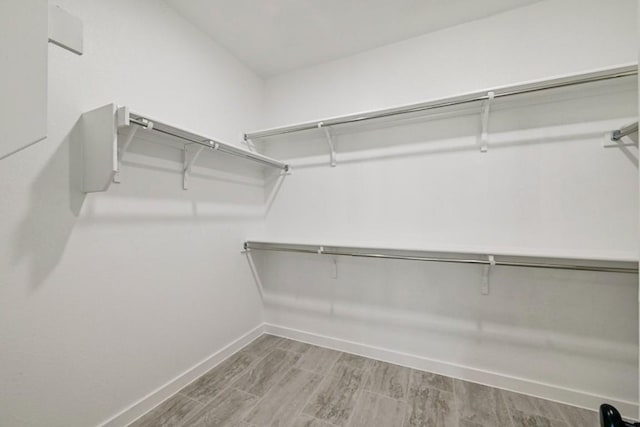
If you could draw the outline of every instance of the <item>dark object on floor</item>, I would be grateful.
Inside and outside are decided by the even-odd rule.
[[[613,406],[606,404],[602,404],[600,407],[600,421],[602,427],[640,427],[640,423],[628,423],[623,420],[619,412]]]

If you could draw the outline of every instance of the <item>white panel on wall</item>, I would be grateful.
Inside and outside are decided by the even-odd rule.
[[[48,37],[50,42],[79,55],[83,55],[83,25],[81,20],[55,5],[49,5],[49,22]]]
[[[38,141],[46,137],[47,79],[48,6],[46,0],[3,0],[0,4],[0,159]]]

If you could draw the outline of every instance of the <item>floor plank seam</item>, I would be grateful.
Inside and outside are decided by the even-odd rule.
[[[191,420],[203,410],[208,405],[200,403],[200,406],[188,416],[184,419],[180,421],[176,427],[188,427],[189,425],[190,420]]]
[[[252,341],[214,366],[198,377],[181,388],[176,394],[180,393],[204,405],[206,405],[225,392],[233,386],[238,379],[268,355],[260,356],[247,352],[256,358],[245,368],[229,379],[229,384],[218,393],[210,397],[205,401],[196,398],[188,395],[187,393],[182,393],[182,391],[206,375],[219,368],[222,364],[238,354],[244,351],[252,344],[262,337],[264,334],[256,338]]]
[[[248,416],[258,405],[262,398],[258,398],[258,400],[245,411],[239,418],[241,422],[246,422],[248,425],[249,423],[245,421],[243,421],[248,418]],[[253,394],[248,392],[244,392],[252,396],[256,396]],[[267,394],[266,392],[264,396],[268,395]]]
[[[205,405],[202,402],[180,391],[178,391],[169,398],[169,399],[174,397],[178,395],[182,396],[189,399],[190,400],[201,405]]]
[[[379,397],[381,397],[393,400],[399,402],[403,403],[407,403],[407,400],[404,398],[402,399],[398,399],[379,392],[375,391],[365,388],[363,388],[363,391],[369,393],[376,395]]]
[[[310,418],[324,424],[326,424],[333,427],[341,427],[341,426],[334,424],[326,420],[320,419],[311,415],[305,414],[303,415],[307,415]]]
[[[515,427],[515,422],[513,418],[512,412],[510,406],[511,405],[508,405],[505,397],[503,396],[501,391],[498,391],[499,395],[502,399],[506,409],[508,417],[512,427]]]
[[[276,348],[281,349],[281,350],[296,354],[303,356],[309,349],[307,348],[302,351],[297,351],[290,348],[286,348],[280,345],[276,345]]]
[[[353,408],[350,413],[346,423],[345,423],[343,427],[347,427],[351,426],[352,421],[358,405],[360,398],[362,398],[363,397],[364,389],[360,388],[355,392],[359,395],[355,398],[355,403]]]
[[[310,395],[302,406],[299,415],[307,415],[311,417],[320,421],[323,421],[313,416],[315,415],[304,412],[307,405],[309,405],[313,398],[315,398],[318,391],[322,389],[322,385],[327,381],[331,379],[329,375],[321,375],[322,377],[321,381],[319,381],[317,386],[316,387],[316,388]]]
[[[263,335],[260,335],[240,349],[218,362],[216,365],[208,369],[206,372],[190,381],[181,388],[176,393],[180,393],[203,404],[207,404],[209,402],[214,399],[209,399],[206,403],[191,396],[186,393],[182,393],[182,389],[183,390],[190,386],[201,378],[218,368],[224,363],[229,360],[236,355],[242,352],[253,343],[257,341]],[[242,370],[239,374],[234,376],[230,381],[232,384],[241,374],[245,374]],[[257,360],[250,364],[244,369],[249,369]],[[258,359],[260,359],[260,356],[253,355]]]
[[[311,391],[309,395],[305,401],[301,406],[299,410],[295,416],[297,418],[301,417],[303,415],[305,407],[307,406],[316,393],[320,388],[321,384],[325,381],[326,377],[326,376],[316,372],[306,371],[312,373],[321,377],[321,380],[316,384],[315,388]],[[316,419],[315,417],[312,418]]]
[[[407,401],[405,402],[404,403],[401,422],[400,425],[400,426],[405,427],[405,423],[407,420],[407,415],[409,411],[408,392],[407,394]]]
[[[259,399],[262,399],[264,396],[261,396],[251,392],[244,390],[242,390],[236,387],[231,387],[229,388],[243,393],[244,393],[248,394]],[[265,394],[266,396],[267,392],[265,392]]]
[[[460,406],[458,402],[457,394],[455,391],[455,381],[452,381],[452,386],[453,400],[455,408],[454,408],[456,416],[456,421],[458,425],[460,422],[461,415],[460,414]],[[412,377],[409,379],[412,380],[413,378],[413,371],[412,373]]]
[[[263,396],[258,396],[254,394],[248,392],[246,393],[251,394],[254,396],[258,397],[258,399],[251,409],[251,410],[246,412],[244,416],[240,419],[246,423],[249,424],[247,420],[249,414],[255,409],[259,407],[260,403],[264,401],[268,396],[271,390],[278,385],[279,381],[287,375],[293,368],[289,368],[281,378],[279,378],[277,382],[271,387],[264,392]]]
[[[320,375],[324,377],[325,375],[320,372],[319,372],[309,369],[297,366],[294,366],[295,368],[305,372],[315,374]]]
[[[284,373],[279,376],[275,377],[274,378],[273,384],[264,392],[264,396],[266,396],[272,389],[276,387],[281,380],[294,368],[297,361],[293,365],[285,370]],[[296,353],[292,353],[299,356],[301,356],[300,355]]]
[[[245,373],[249,371],[253,365],[253,362],[244,369],[240,371],[235,375],[228,380],[228,385],[220,390],[219,392],[212,395],[204,402],[196,398],[189,397],[199,402],[203,405],[206,406],[213,402],[217,398],[227,393],[233,389],[238,390],[235,386],[238,379],[242,377]],[[205,373],[200,378],[209,373],[213,370],[219,367],[220,364]],[[241,351],[242,349],[230,356],[228,359]]]

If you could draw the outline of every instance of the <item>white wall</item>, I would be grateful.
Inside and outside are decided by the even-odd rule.
[[[133,153],[123,167],[122,184],[112,186],[109,192],[83,196],[78,190],[78,142],[70,135],[82,112],[113,102],[130,106],[133,110],[231,142],[240,142],[242,131],[257,124],[261,103],[262,81],[161,2],[152,0],[83,1],[59,0],[55,2],[84,22],[85,54],[80,57],[50,44],[48,139],[0,162],[0,385],[0,426],[96,426],[262,323],[261,303],[244,257],[239,252],[246,233],[259,225],[264,207],[261,171],[250,170],[245,174],[217,179],[213,170],[199,168],[189,191],[182,191],[180,152],[134,140]]]
[[[604,0],[546,0],[535,4],[491,17],[376,49],[343,59],[278,75],[268,80],[264,127],[290,124],[296,122],[416,102],[557,75],[574,73],[636,60],[635,44],[636,24],[633,0],[619,0],[613,4]]]
[[[113,101],[138,111],[234,143],[246,129],[382,107],[636,60],[633,1],[606,2],[550,1],[346,59],[282,75],[269,81],[263,106],[261,80],[157,0],[57,0],[58,4],[85,22],[85,55],[80,57],[50,45],[48,139],[1,161],[0,166],[0,326],[0,425],[86,426],[103,422],[261,323],[262,304],[239,245],[247,237],[283,240],[335,241],[421,247],[480,248],[634,258],[637,253],[637,163],[618,150],[602,150],[600,133],[636,114],[626,88],[615,99],[597,93],[569,116],[571,97],[551,108],[526,106],[522,123],[507,111],[492,118],[494,144],[486,156],[468,148],[476,143],[477,117],[338,135],[339,150],[352,158],[333,169],[316,163],[324,142],[316,139],[309,150],[284,144],[271,148],[284,155],[295,153],[307,164],[285,180],[264,229],[265,198],[260,170],[232,176],[200,167],[188,193],[181,189],[179,153],[137,139],[122,172],[122,183],[103,194],[82,195],[78,190],[78,142],[73,133],[80,113]],[[332,279],[327,259],[271,255],[257,260],[268,292],[267,319],[272,323],[496,373],[627,401],[637,401],[637,290],[629,276],[494,270],[490,296],[479,297],[478,270],[446,266],[339,260],[339,279]],[[397,142],[373,162],[368,147]],[[397,155],[404,150],[422,155]]]
[[[339,166],[329,169],[325,142],[313,133],[269,140],[267,150],[272,154],[293,159],[294,173],[285,180],[267,220],[266,232],[254,238],[279,241],[498,252],[623,259],[637,259],[638,211],[637,150],[602,149],[603,133],[637,117],[637,86],[634,82],[535,96],[532,103],[518,103],[491,115],[491,146],[485,155],[478,152],[479,114],[475,113],[445,120],[411,122],[402,126],[366,126],[363,130],[335,128]],[[431,361],[431,368],[590,407],[605,399],[615,401],[631,416],[637,397],[637,276],[627,275],[494,269],[490,296],[480,296],[481,271],[477,268],[349,259],[338,259],[338,279],[332,279],[329,259],[271,253],[255,254],[267,295],[266,321],[286,328],[410,354]],[[635,2],[556,0],[551,0],[337,61],[284,74],[267,80],[266,127],[385,107],[629,63],[637,61]]]

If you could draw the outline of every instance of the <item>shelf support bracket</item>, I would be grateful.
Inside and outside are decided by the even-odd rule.
[[[136,127],[131,127],[122,145],[118,150],[118,169],[113,178],[113,183],[121,183],[120,173],[121,169],[121,165],[123,161],[125,154],[132,142],[137,132],[138,128]]]
[[[251,251],[246,242],[244,244],[244,250],[240,252],[245,255],[247,260],[250,267],[251,272],[260,295],[261,299],[264,300],[264,287],[254,261],[252,255]]]
[[[123,143],[117,147],[117,162],[116,171],[113,176],[112,183],[121,183],[120,170],[121,172],[121,166],[125,153],[129,147],[133,140],[137,131],[137,126],[129,127],[129,131],[126,136]],[[130,126],[130,118],[129,109],[126,107],[120,107],[116,109],[116,125],[118,129]]]
[[[113,183],[121,183],[120,172],[122,163],[126,153],[130,146],[137,132],[138,128],[137,126],[131,126],[129,109],[126,107],[121,107],[116,110],[116,124],[117,128],[129,127],[129,131],[126,136],[122,144],[118,147],[117,154],[117,170],[113,177]],[[149,121],[146,119],[141,119],[144,124],[144,129],[153,129],[153,122]]]
[[[495,92],[487,92],[487,99],[483,105],[482,120],[482,130],[480,140],[480,151],[485,154],[488,150],[489,136],[488,130],[490,111],[491,106],[495,97]]]
[[[488,255],[489,264],[485,265],[483,272],[482,279],[481,295],[489,295],[490,291],[490,276],[491,268],[496,265],[495,259],[493,255]]]
[[[338,277],[338,271],[337,260],[337,256],[333,256],[331,257],[332,267],[332,277],[333,279],[337,279]]]
[[[251,139],[249,138],[247,134],[244,134],[243,139],[244,142],[248,149],[253,152],[257,152],[255,145]]]
[[[336,167],[337,163],[336,158],[336,154],[332,136],[331,132],[329,128],[325,126],[323,122],[319,122],[317,126],[319,130],[320,129],[324,131],[327,142],[330,152],[330,167]]]
[[[204,149],[204,147],[200,146],[194,151],[189,150],[187,144],[184,149],[183,156],[183,190],[188,190],[189,178],[193,165],[200,155]]]

